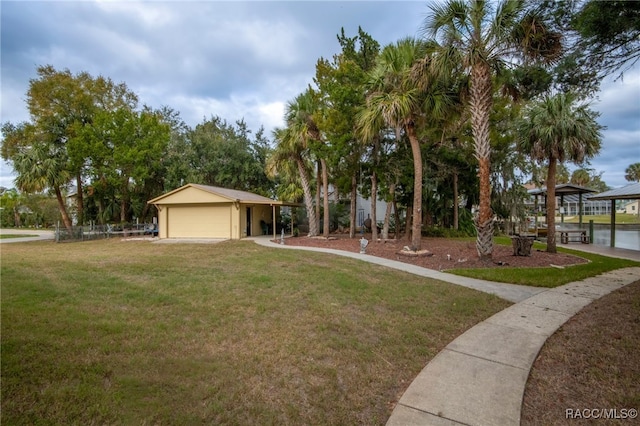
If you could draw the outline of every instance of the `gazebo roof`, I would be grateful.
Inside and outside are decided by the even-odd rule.
[[[592,189],[577,185],[571,184],[561,184],[555,186],[555,193],[557,196],[562,195],[572,195],[590,193],[594,193],[598,191]],[[527,191],[530,195],[541,195],[547,193],[547,187],[543,188],[538,188]],[[593,197],[590,198],[593,199]]]
[[[592,200],[607,200],[630,199],[640,199],[640,183],[635,183],[620,188],[614,189],[600,193],[589,198]]]

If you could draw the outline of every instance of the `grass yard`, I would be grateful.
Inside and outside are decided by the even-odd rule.
[[[36,237],[39,235],[31,234],[0,234],[0,239],[8,239],[19,238],[32,237]]]
[[[594,220],[594,224],[611,224],[611,217],[610,213],[605,215],[583,215],[582,219],[583,225],[588,226],[590,220]],[[616,213],[616,224],[640,224],[640,216],[636,214]],[[565,216],[564,221],[567,223],[579,223],[579,216]],[[556,221],[556,225],[560,224],[559,217]]]
[[[589,263],[565,267],[561,269],[550,267],[528,268],[481,268],[455,269],[448,271],[454,274],[464,276],[492,281],[551,288],[590,277],[621,268],[640,266],[640,262],[630,260],[608,257],[569,249],[557,246],[557,251],[572,254],[587,259]],[[510,239],[503,237],[497,237],[493,240],[498,244],[511,245]],[[535,242],[532,250],[546,250],[546,244]]]
[[[315,253],[268,249],[251,242],[228,242],[212,245],[123,242],[116,239],[63,244],[40,242],[2,246],[1,283],[1,372],[2,424],[34,424],[384,424],[399,396],[430,359],[460,333],[510,304],[493,296],[349,259]]]

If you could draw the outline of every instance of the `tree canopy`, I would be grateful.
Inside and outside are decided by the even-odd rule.
[[[19,194],[53,194],[66,227],[74,223],[148,220],[154,215],[145,201],[190,182],[237,189],[298,202],[305,201],[310,235],[327,234],[338,224],[348,223],[351,238],[356,235],[356,199],[361,195],[371,199],[371,237],[377,238],[379,222],[384,236],[404,234],[413,250],[420,250],[424,231],[476,234],[478,255],[487,260],[491,257],[495,219],[510,221],[525,216],[522,201],[527,195],[523,185],[527,179],[549,185],[559,179],[588,186],[605,185],[598,171],[589,169],[586,160],[598,152],[600,142],[597,116],[579,103],[576,88],[584,87],[580,98],[589,97],[603,75],[632,66],[638,59],[637,5],[626,2],[579,2],[450,0],[430,5],[420,38],[402,38],[383,47],[360,27],[355,35],[338,32],[335,56],[317,59],[313,81],[285,105],[284,126],[268,134],[262,127],[254,134],[243,120],[231,122],[213,115],[190,127],[172,107],[140,107],[138,97],[125,83],[116,83],[105,77],[40,66],[25,95],[31,119],[23,123],[2,123],[1,155],[14,167]],[[389,206],[384,213],[375,210],[376,199],[385,199]],[[75,191],[77,204],[70,212],[65,197]],[[2,202],[14,207],[20,198],[7,193]],[[571,175],[563,162],[574,162],[581,167]],[[626,172],[629,180],[638,178],[633,164]],[[348,203],[348,218],[337,217]]]

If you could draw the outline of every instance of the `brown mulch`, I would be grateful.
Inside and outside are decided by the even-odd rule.
[[[443,270],[459,268],[514,267],[549,267],[550,265],[563,266],[586,263],[585,259],[564,253],[553,254],[533,249],[531,256],[514,256],[512,247],[494,244],[491,263],[487,264],[479,260],[474,241],[442,238],[422,238],[422,248],[432,252],[432,256],[409,256],[398,253],[410,243],[405,239],[372,242],[370,233],[364,237],[370,241],[366,249],[366,254],[404,262],[435,270]],[[329,239],[322,237],[294,237],[285,239],[285,244],[291,246],[308,246],[342,250],[360,253],[360,234],[352,239],[344,235],[331,235]]]
[[[637,281],[590,304],[573,317],[547,340],[534,363],[526,387],[522,409],[521,425],[574,425],[639,424],[638,413],[640,406],[640,319],[640,281]],[[614,419],[604,417],[613,415]]]

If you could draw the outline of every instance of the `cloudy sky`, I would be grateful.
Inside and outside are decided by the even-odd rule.
[[[219,116],[232,123],[243,118],[255,132],[262,124],[268,132],[275,126],[281,126],[285,103],[301,92],[312,82],[317,58],[330,58],[340,50],[336,37],[343,26],[348,37],[355,35],[359,25],[383,46],[406,36],[417,36],[426,13],[428,1],[250,1],[225,2],[213,1],[156,1],[152,2],[110,1],[4,1],[0,3],[1,59],[1,122],[16,123],[30,119],[25,102],[29,79],[36,77],[36,66],[49,64],[60,70],[68,69],[74,74],[84,71],[124,83],[138,95],[141,103],[156,107],[167,105],[180,112],[183,120],[191,127],[212,116]],[[600,124],[607,126],[601,153],[590,166],[602,173],[604,181],[611,187],[625,186],[624,171],[629,164],[640,161],[640,64],[625,74],[623,82],[607,81],[592,108],[601,112]],[[0,172],[0,186],[13,187],[12,169],[3,163]]]

